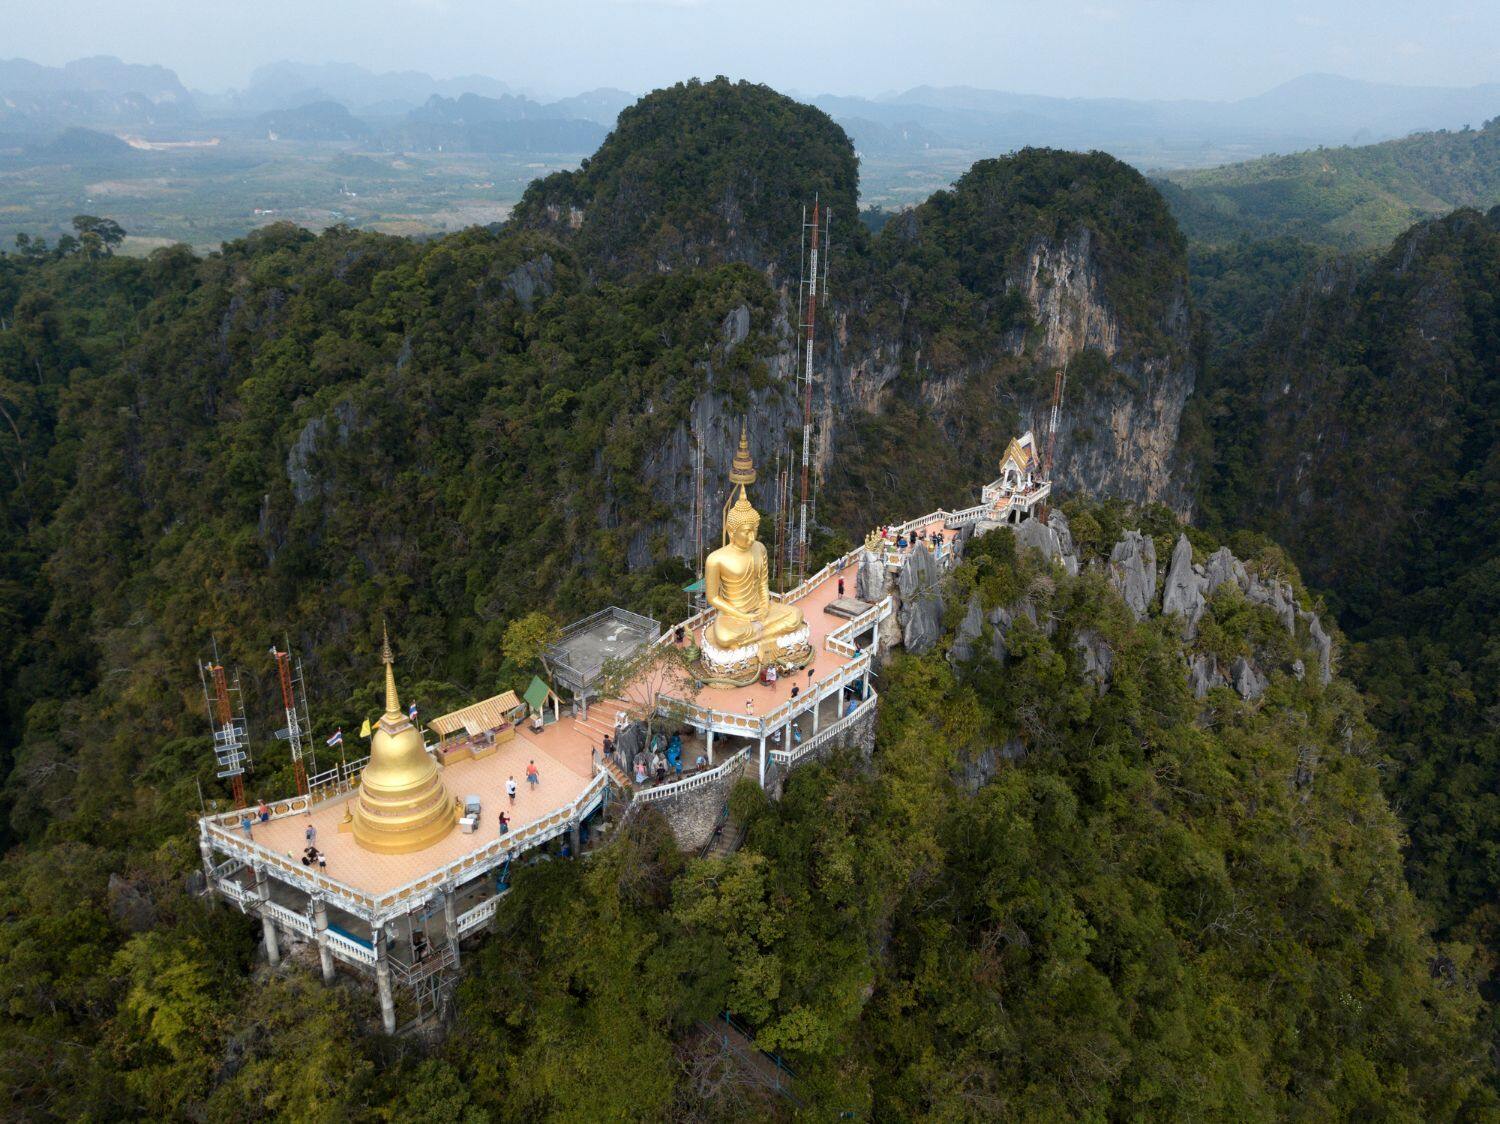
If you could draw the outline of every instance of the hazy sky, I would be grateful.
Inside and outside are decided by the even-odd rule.
[[[0,0],[4,39],[0,53],[54,64],[92,53],[172,66],[188,86],[213,91],[243,84],[255,65],[279,59],[352,62],[378,69],[417,69],[443,78],[478,72],[553,96],[607,84],[638,92],[687,77],[723,74],[767,82],[785,91],[873,94],[924,83],[961,84],[1053,95],[1230,98],[1254,94],[1302,73],[1321,72],[1407,84],[1466,85],[1500,80],[1500,0],[1350,0],[1296,3],[1284,0],[715,0],[167,0]]]

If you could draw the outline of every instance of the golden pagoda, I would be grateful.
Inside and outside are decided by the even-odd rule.
[[[420,732],[400,706],[393,670],[393,658],[387,635],[383,637],[382,659],[385,666],[386,693],[385,712],[375,724],[369,760],[362,773],[352,815],[352,830],[357,842],[366,849],[382,853],[406,853],[422,849],[445,837],[458,820],[459,808],[442,783],[437,763],[426,751]]]

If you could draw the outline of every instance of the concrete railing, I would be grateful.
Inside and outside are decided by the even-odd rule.
[[[309,918],[291,909],[271,901],[261,901],[258,906],[264,916],[269,916],[278,924],[286,928],[300,933],[309,938],[315,937],[314,925]]]
[[[374,949],[357,941],[353,940],[336,931],[331,929],[326,932],[327,941],[330,952],[342,959],[352,963],[369,966],[375,965],[377,960]]]
[[[455,927],[456,935],[463,936],[485,925],[496,913],[500,900],[509,893],[508,889],[487,898],[478,905],[458,915],[455,919]]]
[[[647,802],[666,799],[710,785],[738,768],[751,752],[746,746],[717,766],[683,779],[649,788],[635,790],[633,797],[634,802]]]
[[[773,761],[788,768],[794,767],[799,762],[845,730],[862,717],[875,705],[877,697],[875,690],[870,689],[866,697],[852,713],[842,716],[822,729],[816,734],[789,750],[772,750],[769,755]]]

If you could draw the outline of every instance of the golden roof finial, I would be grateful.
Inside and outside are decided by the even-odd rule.
[[[383,638],[382,653],[382,658],[385,668],[386,703],[385,708],[387,715],[401,715],[401,710],[394,677],[393,664],[393,655],[389,641],[388,630],[386,623],[383,618],[382,627]]]
[[[748,442],[747,422],[742,419],[742,426],[738,449],[733,459],[729,479],[731,483],[746,486],[755,482],[756,474]]]

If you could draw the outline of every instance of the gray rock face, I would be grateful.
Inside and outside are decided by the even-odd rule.
[[[1164,587],[1162,611],[1164,615],[1178,615],[1183,620],[1182,635],[1186,640],[1196,636],[1198,623],[1206,608],[1205,595],[1208,580],[1193,567],[1191,546],[1185,534],[1180,535],[1174,548]]]
[[[1232,663],[1230,670],[1230,680],[1236,692],[1247,700],[1258,699],[1265,691],[1267,684],[1266,679],[1254,665],[1241,656]]]
[[[552,293],[554,285],[554,263],[549,254],[543,254],[538,258],[527,261],[510,272],[501,284],[501,291],[513,295],[522,307],[530,311],[537,296],[547,296]]]
[[[1154,598],[1156,581],[1156,561],[1154,541],[1148,536],[1143,536],[1137,531],[1126,531],[1123,539],[1113,547],[1108,565],[1110,582],[1119,592],[1137,619],[1144,618]]]
[[[1019,547],[1034,549],[1042,553],[1044,557],[1061,563],[1070,575],[1078,574],[1078,562],[1076,556],[1065,550],[1060,536],[1053,527],[1036,519],[1032,519],[1017,525],[999,525],[1012,527]],[[1063,526],[1065,533],[1067,529],[1064,520]],[[1069,534],[1069,547],[1072,538]]]
[[[1318,656],[1319,664],[1319,679],[1321,684],[1325,686],[1331,681],[1331,658],[1332,644],[1331,639],[1321,625],[1320,620],[1316,614],[1308,614],[1311,618],[1309,629],[1311,638]]]
[[[887,589],[887,571],[884,563],[878,555],[863,553],[857,572],[856,581],[856,594],[859,599],[871,603],[875,603],[885,596]]]
[[[991,611],[987,618],[992,627],[991,654],[998,661],[1003,663],[1008,657],[1007,637],[1014,622],[1024,616],[1034,624],[1038,623],[1035,606],[1029,601],[1024,600],[1014,606],[997,608]]]
[[[1294,593],[1288,583],[1275,581],[1265,582],[1257,575],[1247,575],[1243,588],[1247,600],[1254,604],[1269,607],[1274,613],[1289,633],[1295,633],[1295,624],[1297,616]]]
[[[726,353],[730,352],[747,338],[750,326],[750,313],[747,305],[741,305],[727,314],[722,324],[722,334]]]
[[[286,472],[296,502],[300,505],[320,495],[324,487],[311,471],[311,462],[328,428],[328,418],[321,416],[309,419],[289,449],[286,464]],[[359,420],[357,409],[352,403],[346,401],[335,404],[331,412],[339,444],[346,443]]]
[[[941,639],[944,605],[938,566],[925,544],[920,544],[911,554],[899,573],[898,588],[901,596],[904,645],[909,652],[917,655],[930,650]]]
[[[958,626],[953,643],[949,651],[949,660],[956,662],[965,662],[972,658],[974,653],[974,643],[981,635],[984,619],[978,594],[972,594],[964,617]]]
[[[1247,573],[1244,566],[1227,547],[1220,547],[1209,558],[1204,569],[1204,576],[1207,584],[1205,592],[1208,597],[1212,596],[1220,586],[1232,582],[1243,590],[1248,583]]]
[[[1085,674],[1094,679],[1102,695],[1107,686],[1112,668],[1112,651],[1102,636],[1092,630],[1082,630],[1075,639],[1075,644],[1083,658],[1083,669]]]
[[[1189,665],[1188,679],[1196,698],[1203,699],[1211,689],[1227,685],[1226,681],[1214,657],[1207,654],[1199,654],[1193,658]]]

